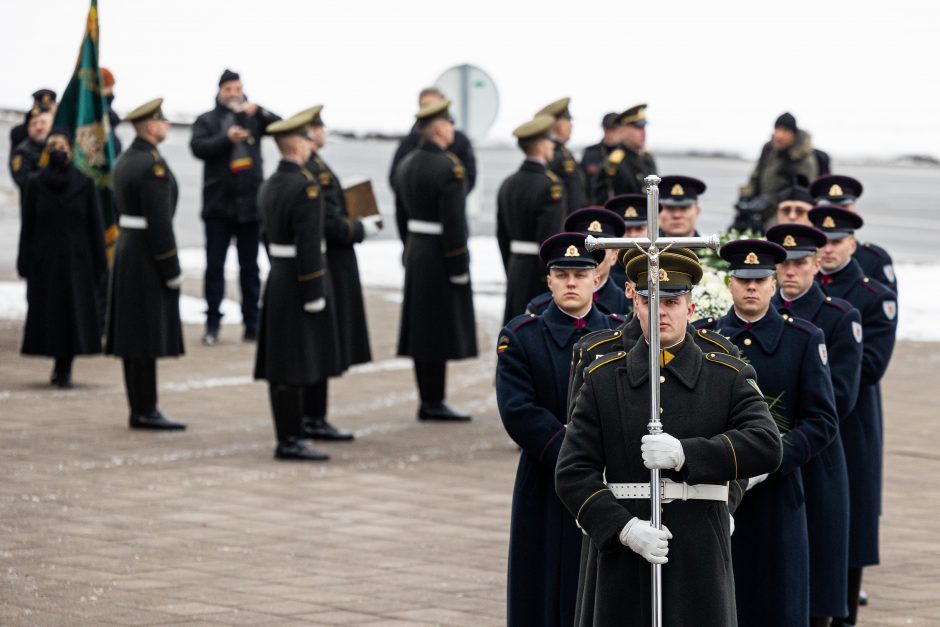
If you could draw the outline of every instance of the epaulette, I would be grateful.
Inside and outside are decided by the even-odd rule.
[[[709,350],[720,350],[729,354],[733,353],[735,346],[731,340],[719,333],[713,330],[705,328],[696,329],[696,338],[706,343],[711,346]]]
[[[459,157],[450,151],[446,151],[445,154],[451,161],[453,164],[452,170],[454,175],[457,180],[463,180],[465,176],[465,169]]]
[[[526,313],[536,314],[540,314],[542,309],[544,309],[552,299],[551,292],[547,293],[541,294],[532,299],[526,309]]]
[[[622,338],[622,331],[615,329],[603,329],[591,333],[584,336],[580,342],[582,349],[586,352],[592,352],[599,347]]]
[[[873,294],[877,296],[881,295],[888,289],[884,287],[878,282],[873,280],[866,276],[861,279],[861,284],[866,288]]]
[[[859,250],[867,252],[879,257],[885,261],[890,262],[891,258],[889,254],[885,250],[878,246],[870,242],[865,242]]]
[[[727,353],[717,352],[708,352],[704,354],[706,361],[713,363],[722,365],[738,372],[747,364],[743,361]]]
[[[827,296],[824,302],[827,305],[834,308],[843,313],[847,312],[853,307],[849,302],[844,300],[844,299]]]
[[[510,321],[507,325],[513,333],[522,327],[534,321],[539,317],[536,314],[530,313],[518,316]]]
[[[691,323],[694,328],[699,329],[711,329],[717,324],[717,319],[713,317],[710,317],[706,319],[704,318],[696,320]]]
[[[621,323],[625,322],[625,318],[622,316],[616,313],[610,313],[609,315],[608,313],[608,318],[615,321],[619,323]]]
[[[622,148],[617,148],[608,155],[608,162],[615,165],[619,165],[623,160],[625,156],[625,152]]]
[[[618,351],[618,352],[602,355],[593,360],[593,362],[587,367],[586,372],[587,374],[591,374],[601,367],[624,358],[628,354],[624,351]]]
[[[155,162],[159,163],[163,161],[162,157],[158,151],[152,148],[149,152],[150,156],[153,158]]]
[[[313,175],[307,168],[303,167],[302,169],[301,167],[301,174],[309,181],[314,181],[314,177]]]
[[[813,335],[818,328],[809,321],[804,319],[791,316],[788,315],[784,318],[787,323],[787,326],[798,330],[808,335]]]

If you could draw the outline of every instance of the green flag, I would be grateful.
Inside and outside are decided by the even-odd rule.
[[[78,169],[93,179],[97,191],[105,233],[105,240],[109,261],[118,232],[113,204],[111,171],[115,156],[107,104],[101,88],[103,82],[98,61],[99,32],[98,25],[97,0],[91,0],[86,26],[74,73],[60,100],[55,117],[55,125],[70,129],[74,138],[74,162]]]

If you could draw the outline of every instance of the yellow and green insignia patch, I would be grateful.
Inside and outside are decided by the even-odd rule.
[[[453,168],[454,177],[458,180],[463,180],[465,176],[465,168],[461,165],[455,165]]]
[[[502,335],[499,339],[497,345],[497,354],[500,355],[506,351],[509,345],[509,340],[508,336]]]
[[[311,185],[306,188],[307,197],[310,199],[315,199],[319,197],[319,187],[316,185]]]
[[[563,162],[563,166],[566,173],[569,174],[574,173],[576,166],[573,160],[568,159]]]
[[[22,155],[17,154],[12,157],[11,162],[11,168],[13,172],[17,172],[21,169],[22,165]]]
[[[164,165],[159,163],[153,165],[153,174],[158,178],[166,178],[166,169]]]
[[[331,182],[331,177],[329,172],[321,172],[319,175],[319,183],[321,187],[328,187]]]
[[[763,397],[764,396],[756,381],[757,380],[755,380],[751,378],[747,378],[746,381],[755,391]]]
[[[552,200],[560,200],[563,196],[564,193],[563,186],[559,184],[553,184],[550,188],[550,195]]]

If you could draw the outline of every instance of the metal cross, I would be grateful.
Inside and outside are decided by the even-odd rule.
[[[647,188],[648,238],[597,238],[588,235],[584,246],[590,251],[598,249],[619,249],[636,247],[642,250],[648,259],[649,305],[649,347],[650,417],[648,428],[650,434],[657,435],[663,432],[660,414],[660,365],[659,292],[660,274],[659,255],[672,247],[719,249],[720,242],[718,234],[705,237],[660,237],[658,224],[660,176],[651,175],[644,178]],[[652,627],[662,627],[662,581],[660,564],[652,564]],[[652,469],[650,482],[651,506],[651,526],[662,529],[661,510],[662,488],[659,469]]]

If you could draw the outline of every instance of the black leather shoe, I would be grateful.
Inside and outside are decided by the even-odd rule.
[[[275,459],[284,460],[311,461],[325,461],[329,460],[329,455],[306,446],[301,440],[294,438],[289,438],[278,443],[274,455]]]
[[[419,408],[417,419],[421,421],[436,421],[459,422],[466,422],[472,419],[471,415],[457,413],[442,402],[438,403],[423,403]]]
[[[131,414],[129,421],[129,427],[135,429],[162,430],[186,430],[186,425],[182,423],[174,421],[168,418],[156,409],[147,414]]]
[[[243,342],[255,342],[257,339],[257,327],[250,327],[246,326],[244,330],[243,337]]]
[[[325,418],[317,418],[303,417],[303,425],[304,437],[317,440],[330,441],[350,441],[354,440],[354,434],[350,432],[338,429],[327,421]]]
[[[207,346],[212,346],[218,343],[219,329],[207,329],[207,330],[202,337],[202,343]]]
[[[71,372],[62,372],[54,370],[50,379],[50,383],[60,388],[73,388]]]

